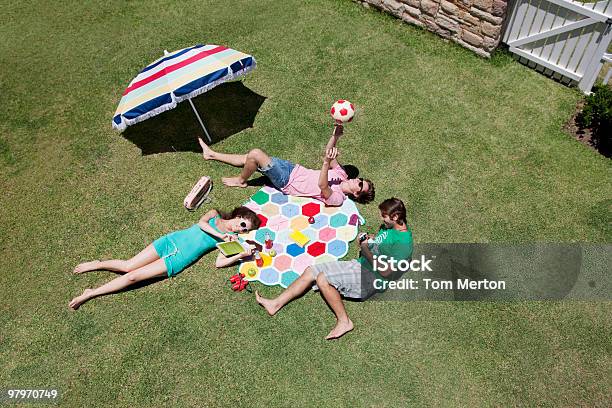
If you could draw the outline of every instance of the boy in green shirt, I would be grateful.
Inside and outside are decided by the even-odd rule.
[[[275,299],[267,299],[262,297],[256,292],[257,302],[273,317],[283,306],[313,287],[318,288],[336,316],[336,325],[325,339],[333,339],[338,338],[353,329],[353,323],[348,317],[341,297],[364,300],[376,292],[375,283],[377,279],[389,280],[396,277],[388,264],[383,270],[379,267],[374,270],[374,256],[383,256],[392,257],[397,261],[405,259],[409,261],[412,255],[413,242],[412,233],[407,225],[406,218],[406,210],[403,202],[396,198],[391,198],[382,202],[379,207],[383,225],[376,236],[371,236],[359,241],[361,256],[356,260],[328,262],[311,266],[305,269],[302,275]]]
[[[373,262],[374,255],[379,256],[386,255],[387,259],[392,258],[396,260],[410,260],[412,256],[413,244],[412,233],[404,221],[405,230],[399,230],[393,227],[387,228],[387,222],[385,222],[384,228],[381,228],[376,236],[372,237],[362,244],[366,244],[361,249],[361,256],[357,259],[361,266],[371,272],[376,279],[388,280],[396,278],[395,276],[385,275],[381,274],[377,269],[373,268]]]

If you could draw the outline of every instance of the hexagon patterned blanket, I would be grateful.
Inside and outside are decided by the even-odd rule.
[[[348,253],[348,243],[356,238],[359,226],[365,223],[354,202],[347,198],[341,207],[327,207],[321,202],[312,198],[289,196],[267,185],[260,190],[244,205],[257,213],[262,222],[260,228],[247,234],[242,234],[241,238],[254,240],[264,247],[262,254],[263,266],[257,267],[255,261],[243,262],[238,269],[250,281],[258,281],[266,285],[279,285],[285,288],[301,275],[306,268],[311,265],[340,259]],[[289,236],[296,230],[308,237],[308,242],[302,246]],[[265,249],[266,234],[272,239],[274,256],[270,255],[271,251]]]

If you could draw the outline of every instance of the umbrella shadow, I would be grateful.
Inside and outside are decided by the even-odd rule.
[[[242,81],[236,81],[222,84],[207,92],[192,99],[212,139],[213,144],[253,126],[255,117],[266,98],[256,93],[244,85]],[[136,124],[129,127],[122,133],[124,137],[141,149],[143,155],[171,152],[201,152],[197,137],[201,137],[206,141],[204,133],[188,101],[183,101],[175,108]]]

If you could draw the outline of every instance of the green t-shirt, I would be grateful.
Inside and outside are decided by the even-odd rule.
[[[377,236],[368,243],[368,247],[374,256],[386,255],[393,258],[398,261],[403,259],[410,260],[412,256],[413,248],[413,239],[411,230],[404,231],[400,231],[393,229],[380,229]],[[377,279],[381,279],[388,280],[393,277],[386,278],[382,276],[376,271],[373,270],[373,265],[362,255],[358,260],[362,266],[373,273]]]

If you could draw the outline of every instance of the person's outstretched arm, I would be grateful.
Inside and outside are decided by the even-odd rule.
[[[338,141],[340,137],[343,133],[343,126],[338,124],[335,124],[333,129],[332,134],[329,139],[325,149],[325,152],[329,151],[329,149],[335,148]],[[334,168],[338,166],[339,165],[338,161],[334,158],[330,163],[330,168]]]
[[[329,185],[328,176],[328,172],[332,161],[335,161],[338,154],[338,151],[336,147],[332,147],[326,151],[322,166],[318,183],[322,195],[324,199],[328,199],[332,194],[333,192]]]
[[[218,215],[218,212],[213,209],[203,215],[200,219],[198,223],[199,227],[205,232],[215,237],[222,239],[226,241],[233,240],[231,239],[236,237],[234,237],[229,234],[222,234],[220,233],[209,225],[209,220]]]
[[[229,266],[235,263],[241,259],[248,257],[252,255],[252,251],[253,250],[249,249],[237,254],[229,257],[225,257],[220,251],[216,259],[215,266],[217,268],[221,268]]]

